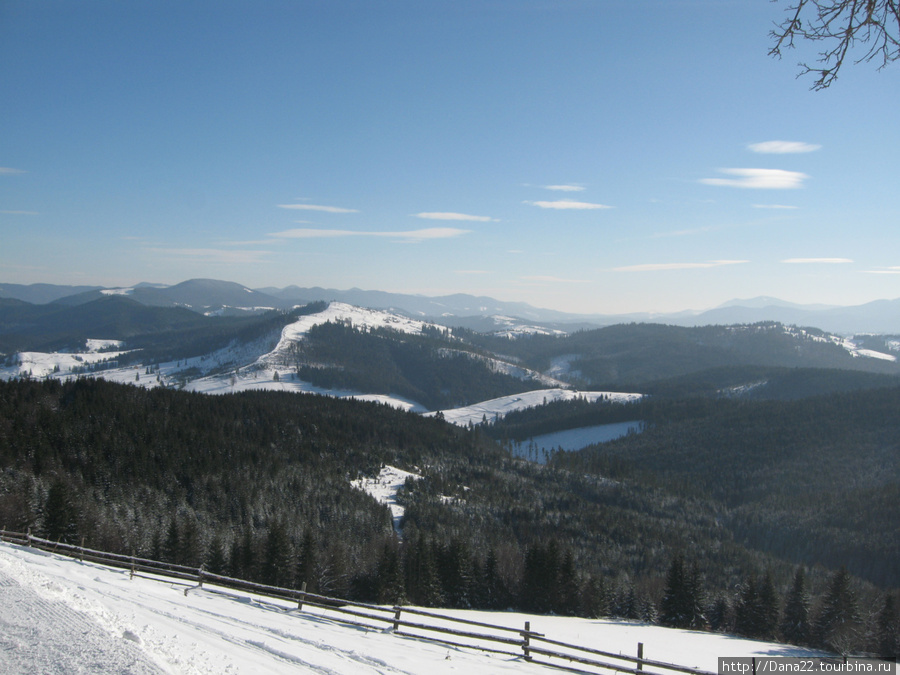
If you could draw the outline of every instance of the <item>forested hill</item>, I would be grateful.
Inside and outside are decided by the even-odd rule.
[[[573,453],[560,453],[553,459],[556,467],[649,484],[661,484],[677,495],[703,495],[723,507],[723,521],[739,541],[787,560],[809,564],[846,565],[853,573],[885,586],[900,586],[900,421],[900,386],[789,401],[755,401],[702,398],[670,399],[652,397],[629,406],[630,417],[646,422],[645,432]]]
[[[858,577],[851,583],[861,602],[884,603],[884,592],[897,585],[898,533],[898,389],[860,392],[787,403],[708,399],[652,399],[644,409],[649,430],[598,449],[556,456],[547,467],[511,457],[477,427],[467,429],[374,403],[273,392],[251,392],[214,396],[82,379],[0,382],[0,526],[108,550],[166,560],[283,586],[307,582],[310,591],[369,601],[654,619],[662,605],[667,568],[683,557],[705,599],[703,625],[723,630],[738,624],[743,591],[765,575],[784,596],[798,563],[808,564],[808,590],[816,599],[843,565]],[[350,484],[358,475],[376,476],[385,463],[419,474],[398,495],[407,511],[398,537],[387,508]]]
[[[477,334],[468,334],[466,338],[484,348],[517,357],[522,364],[541,372],[565,364],[564,375],[584,388],[603,389],[615,384],[629,390],[637,390],[649,383],[716,368],[733,368],[743,366],[861,370],[874,373],[900,374],[900,366],[892,357],[884,340],[872,339],[870,349],[880,349],[888,358],[862,358],[848,350],[839,338],[814,328],[799,328],[775,322],[723,326],[683,327],[659,324],[620,324],[600,329],[581,331],[562,337],[535,336],[513,341]]]

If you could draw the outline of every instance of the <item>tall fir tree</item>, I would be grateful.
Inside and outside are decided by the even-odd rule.
[[[659,612],[660,623],[665,626],[679,628],[684,628],[690,626],[690,604],[688,598],[688,585],[685,574],[683,557],[679,553],[671,561],[666,579],[666,585]]]
[[[56,478],[50,486],[44,506],[42,536],[49,540],[72,544],[78,543],[78,512],[74,504],[70,489],[62,480]]]
[[[861,636],[861,629],[855,593],[849,573],[845,567],[841,567],[833,576],[815,623],[815,635],[818,645],[841,654],[849,654],[858,647]]]
[[[795,573],[792,585],[785,602],[784,612],[780,626],[780,631],[782,639],[790,643],[798,645],[807,645],[810,639],[810,624],[809,619],[810,603],[809,594],[806,588],[805,569],[800,565]]]
[[[883,657],[900,657],[900,620],[893,595],[887,594],[877,618],[877,646],[879,655]]]

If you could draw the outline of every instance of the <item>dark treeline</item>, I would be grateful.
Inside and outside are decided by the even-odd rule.
[[[82,378],[72,382],[0,382],[0,527],[114,551],[181,563],[259,581],[360,600],[634,618],[655,621],[666,615],[667,574],[678,551],[689,552],[691,588],[703,595],[695,613],[704,628],[750,632],[738,611],[746,586],[769,576],[779,598],[779,616],[788,615],[787,601],[798,560],[737,529],[743,518],[764,527],[772,497],[756,501],[750,489],[732,506],[714,488],[704,495],[679,473],[671,483],[650,461],[644,474],[620,456],[592,451],[571,455],[571,469],[558,457],[547,467],[512,458],[477,428],[464,429],[376,404],[305,395],[253,392],[218,397],[160,389],[149,390]],[[816,560],[805,567],[810,617],[824,612],[833,575],[844,563],[860,614],[851,649],[869,649],[883,617],[863,608],[883,608],[891,583],[873,583],[854,567],[857,546],[867,546],[880,571],[898,559],[870,548],[865,529],[829,562]],[[420,473],[399,495],[406,510],[401,537],[393,531],[388,509],[349,483],[360,475],[374,476],[387,463]],[[870,427],[883,411],[873,399],[849,397],[816,414],[868,410]],[[687,428],[721,414],[703,407],[715,403],[698,399],[681,408]],[[652,429],[636,439],[680,428],[658,411]],[[871,470],[866,449],[875,439],[867,435],[853,455]],[[839,419],[815,437],[849,440],[835,432]],[[892,519],[897,500],[884,507],[882,525]],[[760,505],[760,523],[743,507]],[[882,533],[887,546],[897,544],[889,528]],[[734,420],[742,406],[724,402]],[[889,475],[897,454],[880,465]],[[742,463],[736,459],[723,464],[729,472]],[[619,462],[616,480],[605,469]],[[675,402],[665,415],[679,418]],[[839,541],[853,522],[836,530]],[[805,640],[825,644],[819,633]],[[775,413],[752,405],[758,415]],[[779,628],[778,637],[792,639]]]

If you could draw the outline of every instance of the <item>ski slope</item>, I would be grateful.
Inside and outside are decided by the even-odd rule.
[[[184,583],[137,575],[131,579],[129,572],[5,543],[0,546],[0,672],[16,675],[86,673],[183,674],[190,675],[282,673],[443,675],[548,674],[556,671],[508,654],[493,654],[395,635],[388,630],[343,625],[327,616],[327,610],[306,607],[300,612],[294,604],[258,598],[250,594],[205,585],[202,589]],[[527,615],[514,613],[441,610],[441,613],[517,628],[530,620],[532,629],[558,640],[634,656],[638,642],[644,643],[644,657],[716,672],[718,656],[805,656],[810,650],[710,633],[669,629],[630,622]]]

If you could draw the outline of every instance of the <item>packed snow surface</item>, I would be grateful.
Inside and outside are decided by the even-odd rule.
[[[603,392],[593,391],[580,391],[558,388],[552,389],[541,389],[498,398],[463,407],[440,411],[446,421],[462,426],[476,425],[486,421],[490,422],[503,417],[513,411],[537,406],[555,401],[581,399],[592,402],[605,398],[613,402],[622,403],[637,401],[643,396],[638,393]]]
[[[130,578],[129,572],[66,558],[33,549],[1,543],[0,556],[0,671],[14,675],[92,673],[227,675],[279,673],[444,675],[542,674],[554,671],[512,655],[485,653],[397,635],[380,625],[364,628],[339,624],[329,610],[265,599],[246,593],[140,575]],[[530,620],[531,629],[553,639],[634,656],[639,642],[643,642],[645,658],[716,672],[718,656],[809,656],[809,651],[783,645],[751,641],[718,634],[669,629],[630,622],[527,615],[515,613],[438,610],[444,614],[520,629]]]

